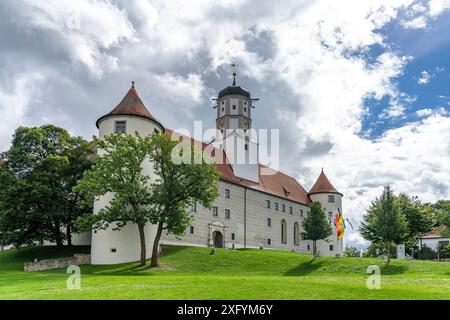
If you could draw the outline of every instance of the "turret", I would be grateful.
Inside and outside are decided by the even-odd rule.
[[[164,132],[164,127],[152,115],[141,100],[136,90],[133,82],[131,87],[120,103],[110,112],[101,117],[97,120],[96,125],[99,130],[99,138],[103,139],[106,135],[114,133],[133,134],[137,132],[142,136],[160,132]],[[119,231],[113,231],[114,224],[105,230],[94,231],[92,235],[91,248],[91,260],[92,264],[111,264],[138,261],[140,257],[140,246],[139,233],[136,225],[130,222],[123,228]],[[147,257],[150,258],[154,240],[156,233],[156,226],[149,224],[145,225],[145,233],[147,253]],[[94,201],[94,214],[98,213],[100,209],[104,208],[112,200],[113,194],[107,194]],[[151,162],[145,162],[142,166],[145,173],[151,175],[153,168]],[[97,150],[98,154],[102,154],[103,150]]]
[[[333,232],[332,236],[329,237],[326,242],[319,242],[318,247],[320,253],[331,255],[342,255],[343,249],[343,239],[338,240],[337,237],[334,222],[335,216],[338,212],[342,213],[342,200],[343,194],[336,190],[327,177],[322,169],[321,173],[308,193],[309,196],[312,201],[319,201],[322,205],[325,211],[326,216],[332,228]]]

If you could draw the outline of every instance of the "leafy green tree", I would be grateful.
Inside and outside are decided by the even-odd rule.
[[[205,164],[174,164],[171,157],[173,150],[179,141],[172,141],[168,135],[159,134],[143,137],[137,134],[133,135],[114,134],[106,136],[104,140],[94,139],[103,154],[97,157],[95,166],[87,172],[75,189],[88,198],[96,198],[109,193],[113,194],[112,200],[96,214],[77,219],[77,225],[81,228],[106,229],[114,222],[113,230],[120,230],[128,223],[135,223],[138,227],[141,251],[140,264],[145,266],[146,260],[146,244],[144,228],[147,223],[157,224],[157,231],[152,254],[152,266],[157,266],[157,261],[159,241],[163,231],[177,235],[182,235],[192,218],[187,212],[188,205],[193,202],[198,202],[206,207],[210,207],[217,196],[217,181],[219,176],[217,170],[213,166]],[[145,171],[144,168],[152,168],[152,173]],[[198,152],[192,149],[192,157]]]
[[[325,239],[332,234],[332,230],[330,225],[327,219],[323,208],[320,202],[315,201],[317,202],[313,202],[310,208],[310,212],[307,216],[303,221],[302,224],[304,231],[302,234],[304,240],[313,240],[313,254],[315,258],[317,255],[317,240]]]
[[[401,210],[400,206],[390,187],[385,187],[381,197],[376,199],[363,217],[363,222],[361,223],[360,232],[363,238],[377,244],[384,244],[387,259],[386,264],[389,264],[391,255],[390,247],[396,244],[402,243],[408,236],[408,223],[406,217]]]
[[[417,249],[417,238],[423,234],[430,231],[433,227],[434,223],[433,216],[421,203],[417,197],[412,197],[405,194],[401,194],[395,198],[398,202],[400,209],[405,216],[407,221],[408,227],[408,231],[406,236],[404,240],[406,249],[409,253],[413,253],[413,250]]]
[[[15,132],[10,150],[6,154],[6,161],[2,167],[3,172],[0,176],[0,207],[2,211],[0,225],[11,241],[18,246],[47,240],[56,242],[57,246],[62,246],[65,239],[70,242],[72,232],[70,227],[74,219],[81,213],[80,204],[82,199],[76,196],[72,190],[77,178],[81,177],[84,170],[92,165],[91,149],[88,144],[83,138],[71,136],[66,130],[50,125],[37,128],[28,128],[20,127]],[[66,234],[62,232],[66,227]]]

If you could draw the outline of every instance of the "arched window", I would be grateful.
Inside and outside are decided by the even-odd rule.
[[[287,242],[287,228],[286,221],[283,219],[281,222],[281,242],[284,244],[288,243]]]
[[[294,227],[294,245],[298,246],[299,244],[299,226],[298,222],[295,222]]]

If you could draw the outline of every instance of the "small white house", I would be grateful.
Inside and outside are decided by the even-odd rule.
[[[446,227],[444,225],[440,225],[429,232],[418,238],[419,246],[420,250],[423,246],[425,246],[435,251],[437,251],[439,247],[440,248],[445,247],[450,244],[450,237],[443,237],[442,233]]]

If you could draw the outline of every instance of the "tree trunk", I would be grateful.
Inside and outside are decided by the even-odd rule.
[[[159,242],[162,234],[163,226],[163,222],[160,222],[158,225],[157,233],[154,241],[153,246],[151,262],[151,267],[157,267],[158,265],[158,254]]]
[[[63,247],[63,241],[61,231],[61,229],[58,221],[57,223],[55,223],[54,235],[55,237],[56,246],[60,248],[61,247]]]
[[[72,234],[71,227],[70,223],[68,223],[66,229],[67,244],[68,246],[72,246]]]
[[[144,266],[146,263],[146,245],[144,227],[146,226],[143,224],[138,224],[139,233],[140,239],[141,252],[140,259],[140,266]]]
[[[387,258],[386,265],[388,265],[390,261],[390,244],[388,241],[387,246]]]
[[[317,251],[316,240],[313,240],[313,253],[314,259],[317,255]]]

